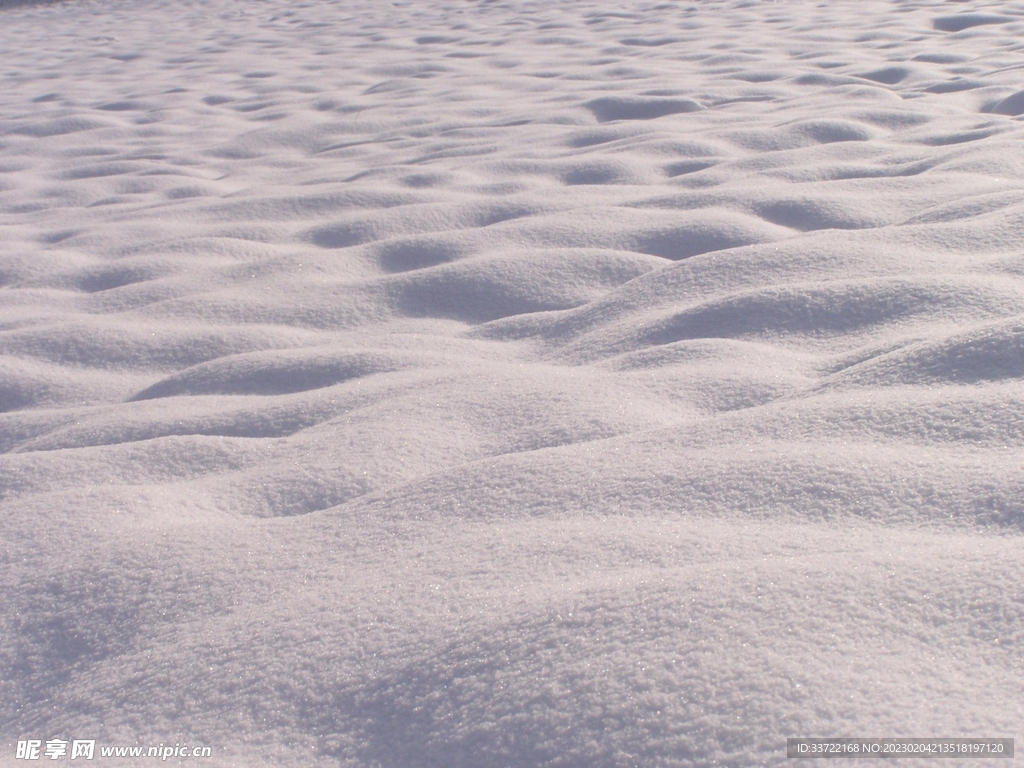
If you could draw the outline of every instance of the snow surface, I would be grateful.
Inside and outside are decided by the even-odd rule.
[[[543,0],[87,0],[43,6],[7,2],[0,12],[0,740],[10,763],[17,738],[95,738],[102,744],[205,743],[215,765],[579,768],[783,765],[788,736],[1024,737],[1024,2],[922,0]]]

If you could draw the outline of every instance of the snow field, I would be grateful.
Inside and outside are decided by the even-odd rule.
[[[0,580],[0,732],[6,745],[25,738],[95,738],[106,744],[201,743],[214,747],[213,765],[586,768],[783,765],[786,736],[1004,736],[1024,743],[1022,477],[1024,390],[1023,3],[910,1],[459,2],[92,1],[0,7]]]

